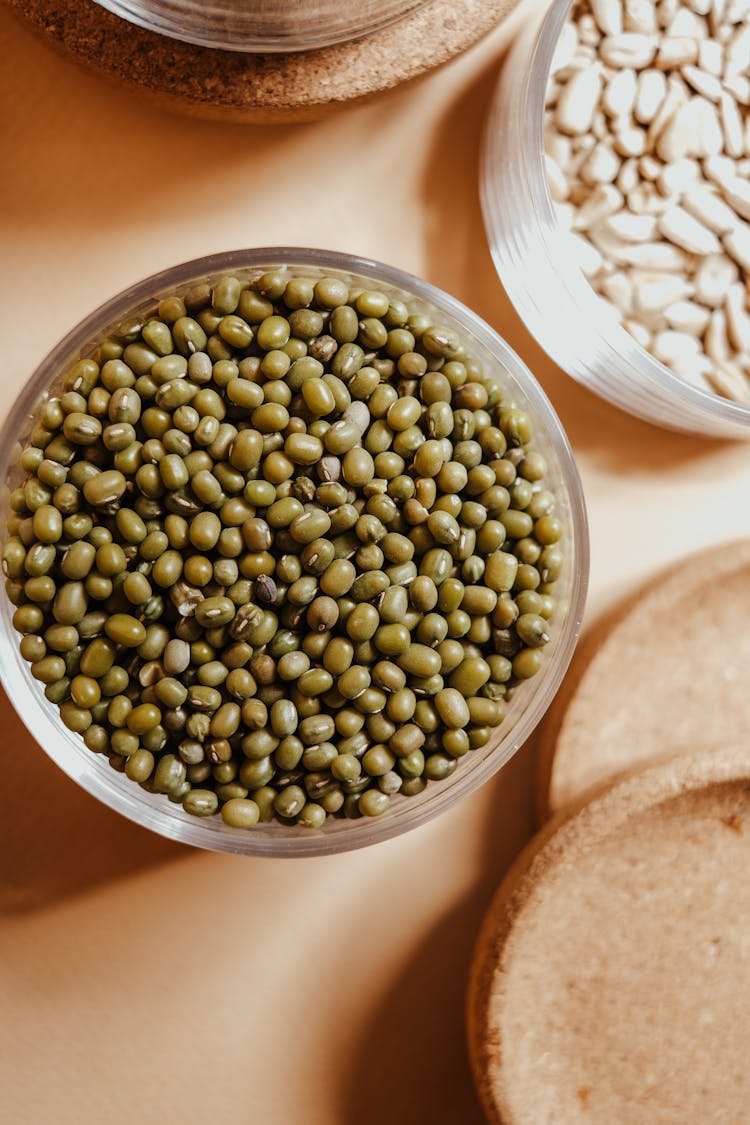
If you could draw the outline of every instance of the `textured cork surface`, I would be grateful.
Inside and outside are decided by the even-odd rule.
[[[544,722],[539,743],[538,804],[541,818],[569,805],[588,790],[624,771],[674,754],[730,745],[745,738],[750,746],[750,693],[747,689],[750,656],[750,539],[716,545],[671,567],[625,603],[583,639],[564,684]]]
[[[561,1121],[568,1125],[683,1125],[687,1122],[746,1123],[750,1089],[745,1047],[750,1027],[750,880],[750,742],[744,747],[685,757],[634,774],[599,795],[569,818],[552,821],[524,852],[501,887],[483,924],[473,963],[468,1004],[468,1036],[475,1078],[489,1120],[506,1125],[538,1125]]]
[[[3,0],[13,10],[52,43],[85,66],[117,82],[152,95],[163,106],[199,116],[239,122],[297,121],[318,118],[345,104],[362,101],[426,73],[466,50],[506,17],[519,0],[427,0],[422,7],[375,34],[347,43],[316,51],[288,54],[253,54],[213,50],[188,44],[136,27],[98,6],[93,0]]]

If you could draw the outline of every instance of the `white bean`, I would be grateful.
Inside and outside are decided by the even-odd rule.
[[[723,47],[720,43],[712,39],[705,39],[699,44],[698,63],[701,69],[717,76],[721,76],[723,68]]]
[[[723,132],[716,106],[706,99],[699,95],[692,99],[691,104],[694,110],[697,135],[694,147],[694,154],[700,157],[707,157],[721,152],[723,145]]]
[[[629,246],[622,252],[624,263],[644,270],[681,272],[686,270],[689,264],[689,258],[681,249],[666,242],[660,242]]]
[[[650,148],[654,147],[665,128],[669,125],[675,115],[688,101],[687,87],[671,74],[667,80],[667,93],[649,127],[648,138]]]
[[[682,277],[676,274],[632,270],[631,279],[633,283],[634,307],[641,312],[647,314],[659,311],[678,301],[688,299],[692,296],[692,286]]]
[[[619,0],[591,0],[592,11],[597,24],[602,33],[606,35],[617,35],[621,33],[623,28],[623,11]]]
[[[657,154],[667,163],[689,155],[700,157],[707,157],[719,154],[723,146],[723,133],[716,107],[702,96],[697,95],[680,107],[664,129],[657,142]]]
[[[661,215],[672,205],[671,199],[664,197],[651,183],[643,182],[635,187],[626,197],[629,209],[638,215]]]
[[[651,34],[657,30],[655,6],[651,0],[624,0],[624,27],[626,31],[644,34]]]
[[[647,154],[642,157],[638,162],[638,172],[641,178],[653,183],[657,180],[661,173],[663,166],[659,160],[652,156]]]
[[[700,16],[705,16],[710,12],[711,6],[711,0],[687,0],[687,3],[690,10]]]
[[[718,38],[722,27],[726,8],[726,0],[712,0],[711,9],[708,18],[711,35]]]
[[[744,106],[750,105],[750,80],[744,75],[737,75],[733,74],[726,77],[723,82],[724,89],[731,94],[735,101]]]
[[[614,145],[615,151],[624,158],[639,157],[646,152],[646,134],[642,129],[636,126],[620,128],[616,135]]]
[[[640,215],[627,211],[621,211],[603,220],[602,228],[624,242],[640,243],[649,241],[657,237],[658,231],[657,227],[658,223],[656,216],[646,214]]]
[[[639,183],[638,162],[635,158],[629,158],[624,161],[619,171],[616,182],[617,188],[625,195],[636,189]]]
[[[546,175],[551,197],[555,202],[560,203],[564,202],[568,197],[569,191],[569,183],[568,179],[556,161],[549,155],[545,153],[544,159]]]
[[[657,6],[657,22],[660,28],[664,29],[668,28],[680,9],[681,5],[681,0],[660,0]]]
[[[688,7],[681,7],[666,29],[668,36],[675,38],[686,38],[701,40],[707,38],[708,32],[706,21]]]
[[[706,188],[695,188],[684,193],[682,197],[682,204],[686,210],[705,227],[719,235],[729,232],[737,224],[737,216],[734,210],[729,206],[714,192]]]
[[[655,59],[655,66],[663,70],[669,70],[696,63],[698,58],[698,44],[695,39],[682,37],[669,37],[661,40]]]
[[[681,71],[685,80],[695,91],[713,102],[717,102],[723,93],[723,87],[719,77],[697,66],[684,66]]]
[[[700,166],[696,160],[685,157],[671,164],[664,165],[662,170],[656,181],[659,191],[666,196],[679,195],[700,180],[701,173]]]
[[[572,204],[565,202],[554,202],[553,206],[558,223],[567,229],[571,229],[572,227],[575,210]]]
[[[603,295],[617,308],[621,315],[626,316],[631,312],[633,299],[633,285],[630,276],[623,272],[617,271],[601,281],[600,289]]]
[[[750,0],[729,0],[726,12],[726,18],[729,23],[738,23],[747,19],[750,14]]]
[[[600,143],[594,146],[581,166],[579,173],[582,180],[590,185],[610,183],[615,179],[620,167],[620,159],[605,145]]]
[[[703,170],[706,177],[717,185],[721,190],[722,184],[731,181],[735,175],[735,169],[733,161],[728,157],[719,155],[715,155],[706,159],[703,163]]]
[[[696,300],[710,308],[718,307],[723,303],[728,287],[738,278],[738,269],[734,262],[725,255],[719,254],[706,256],[698,267],[694,277]]]
[[[695,337],[687,333],[667,330],[658,334],[653,341],[653,354],[663,362],[671,364],[697,356],[700,350],[700,343]]]
[[[723,311],[717,309],[711,313],[704,339],[704,346],[707,353],[713,361],[717,362],[729,359],[729,343],[727,333],[726,317]]]
[[[664,308],[664,315],[670,327],[678,331],[687,332],[694,336],[701,336],[707,327],[710,316],[710,312],[698,303],[688,300],[683,300],[672,303]]]
[[[637,84],[637,92],[634,113],[636,120],[642,124],[649,124],[655,117],[666,95],[667,86],[664,74],[657,70],[650,69],[640,73]]]
[[[630,114],[636,99],[637,81],[635,71],[630,68],[625,68],[618,71],[610,78],[605,87],[602,98],[602,106],[605,112],[612,117],[626,117]]]
[[[578,23],[579,36],[582,43],[592,46],[597,46],[601,37],[600,32],[592,15],[587,13],[580,16]]]
[[[618,68],[623,67],[631,67],[639,69],[649,66],[655,55],[658,47],[658,38],[654,35],[647,35],[631,32],[625,32],[621,34],[606,37],[601,44],[600,51],[602,59],[607,65]]]
[[[704,255],[718,252],[721,248],[721,244],[715,234],[704,226],[681,206],[673,206],[658,219],[658,229],[663,236],[682,249],[690,253]]]
[[[567,169],[571,161],[572,155],[572,148],[571,139],[553,129],[546,128],[544,138],[544,149],[546,154],[550,156],[561,169]]]
[[[610,184],[604,184],[594,188],[588,195],[588,199],[576,209],[573,227],[578,230],[584,230],[598,223],[621,208],[624,202],[624,197],[618,189]]]
[[[630,264],[628,256],[628,251],[633,248],[618,236],[605,229],[603,225],[592,228],[587,232],[589,240],[593,243],[602,256],[614,263],[616,267],[626,266]]]
[[[730,94],[725,92],[721,96],[719,102],[719,110],[721,125],[724,136],[724,151],[732,157],[739,157],[743,155],[745,149],[744,128],[736,103]]]
[[[553,73],[560,71],[570,64],[575,56],[578,45],[578,33],[575,23],[567,21],[557,41],[551,67]]]
[[[585,134],[591,126],[601,90],[602,82],[601,71],[597,66],[579,71],[569,81],[558,99],[555,118],[558,127],[563,133],[576,135]]]
[[[697,155],[696,149],[697,131],[696,113],[693,102],[689,101],[680,106],[665,126],[656,143],[656,150],[659,157],[666,163],[672,163],[690,155]]]
[[[571,143],[572,152],[577,156],[584,156],[590,152],[596,145],[596,138],[590,133],[573,137]]]
[[[623,322],[623,326],[645,350],[649,350],[651,344],[652,336],[651,332],[646,328],[642,322],[626,318]]]

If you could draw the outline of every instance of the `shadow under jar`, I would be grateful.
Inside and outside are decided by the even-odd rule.
[[[544,129],[545,101],[556,48],[573,6],[573,0],[555,0],[551,7],[535,7],[505,61],[488,118],[482,156],[481,183],[482,204],[492,254],[499,277],[523,321],[551,358],[574,379],[623,410],[669,429],[719,437],[750,438],[750,407],[688,382],[646,351],[621,325],[616,309],[598,296],[582,272],[571,235],[558,220],[551,197],[544,160]]]
[[[106,303],[83,321],[44,360],[14,404],[0,435],[0,477],[5,482],[2,497],[3,549],[8,541],[8,523],[16,539],[16,556],[10,566],[7,553],[5,566],[9,592],[0,598],[0,628],[4,637],[0,645],[0,677],[19,715],[50,757],[85,789],[125,816],[174,840],[212,849],[246,854],[287,855],[320,854],[360,847],[411,829],[452,805],[492,776],[520,747],[544,714],[567,668],[579,631],[588,576],[588,533],[580,482],[564,431],[538,383],[504,341],[471,311],[432,285],[385,265],[351,256],[315,249],[270,248],[227,252],[176,266],[139,283]],[[369,510],[384,503],[394,520],[394,527],[400,523],[405,536],[420,544],[424,558],[424,527],[437,531],[436,547],[451,541],[451,512],[462,508],[461,518],[475,518],[479,535],[487,514],[470,494],[438,488],[435,511],[429,513],[430,524],[417,507],[409,513],[409,520],[401,521],[406,510],[402,490],[409,492],[414,477],[420,478],[422,470],[413,467],[422,464],[422,457],[441,448],[440,439],[430,437],[429,418],[445,415],[446,398],[451,398],[456,408],[461,400],[460,385],[452,393],[448,374],[461,384],[461,357],[478,372],[489,399],[486,411],[495,410],[493,403],[501,403],[508,435],[507,459],[500,467],[507,477],[507,485],[515,491],[518,505],[535,511],[536,527],[547,526],[539,513],[548,510],[548,501],[541,497],[554,497],[555,541],[560,571],[554,577],[554,609],[544,625],[545,637],[534,637],[533,632],[540,624],[531,620],[536,615],[527,613],[525,643],[533,646],[543,640],[539,670],[525,679],[529,669],[520,667],[513,686],[503,701],[508,710],[499,725],[487,730],[474,748],[457,747],[455,767],[441,780],[430,780],[421,788],[419,784],[406,787],[414,791],[409,795],[395,791],[382,815],[353,816],[330,815],[319,825],[301,826],[283,815],[285,809],[282,802],[280,819],[262,821],[247,829],[226,825],[220,815],[193,816],[178,803],[168,799],[163,790],[155,793],[149,778],[143,786],[123,774],[130,747],[124,745],[125,758],[105,743],[93,753],[81,738],[85,731],[75,733],[61,719],[60,709],[45,696],[44,684],[34,677],[29,661],[20,654],[20,636],[14,627],[14,614],[28,600],[24,593],[28,570],[17,549],[18,535],[25,535],[27,546],[40,538],[51,540],[59,557],[64,553],[65,543],[60,541],[59,528],[48,530],[44,516],[35,521],[21,489],[26,479],[35,479],[21,463],[24,458],[39,459],[39,454],[23,453],[30,448],[30,435],[36,431],[36,443],[50,440],[40,433],[40,417],[50,399],[58,403],[81,358],[104,355],[98,350],[103,341],[135,339],[149,318],[156,318],[159,308],[170,309],[173,317],[179,310],[173,299],[211,293],[209,319],[214,326],[218,325],[224,314],[216,314],[215,307],[225,304],[227,285],[221,279],[234,278],[228,289],[234,290],[234,304],[238,293],[246,293],[237,310],[245,309],[254,325],[251,329],[238,316],[226,315],[222,331],[235,342],[237,358],[244,356],[243,374],[255,375],[255,380],[240,378],[231,360],[215,360],[212,374],[218,380],[219,371],[225,380],[227,419],[236,422],[240,433],[258,422],[269,448],[275,447],[275,472],[280,482],[274,495],[295,497],[298,490],[303,502],[296,505],[302,520],[294,529],[288,524],[288,513],[277,521],[275,544],[255,542],[256,531],[266,535],[267,524],[254,518],[268,514],[268,506],[275,497],[259,496],[256,480],[268,480],[269,455],[264,455],[263,464],[248,468],[249,492],[234,493],[235,496],[252,498],[255,507],[242,515],[242,536],[247,536],[238,560],[241,573],[250,577],[253,601],[264,600],[265,607],[275,611],[284,627],[281,632],[294,633],[288,651],[312,651],[311,668],[326,667],[325,652],[320,655],[310,634],[322,628],[330,634],[328,643],[337,636],[340,642],[351,640],[361,647],[356,651],[365,663],[384,660],[392,666],[382,669],[382,689],[367,696],[367,706],[362,709],[365,718],[364,730],[368,731],[368,745],[381,743],[401,728],[409,727],[408,720],[384,725],[373,718],[382,708],[388,691],[398,690],[405,669],[417,699],[429,699],[441,688],[440,675],[425,683],[434,672],[435,655],[444,624],[432,620],[421,626],[434,607],[434,584],[426,580],[423,569],[417,588],[410,590],[411,584],[417,580],[413,571],[404,571],[385,558],[377,543],[384,542],[377,518],[373,519]],[[343,396],[350,398],[360,415],[371,410],[377,418],[363,439],[366,447],[369,434],[376,427],[382,447],[390,449],[390,441],[400,447],[406,439],[402,435],[414,437],[414,464],[399,475],[400,487],[391,489],[398,497],[391,503],[388,488],[392,479],[373,479],[372,471],[358,464],[364,451],[356,439],[351,447],[348,422],[337,422],[336,438],[341,433],[355,453],[349,473],[344,454],[342,483],[349,487],[348,501],[359,495],[354,517],[364,517],[364,523],[356,525],[358,537],[349,550],[362,588],[351,586],[351,597],[357,602],[358,623],[356,630],[348,628],[352,607],[345,597],[334,603],[334,617],[340,613],[341,621],[311,621],[304,613],[286,615],[293,600],[292,610],[310,605],[310,595],[298,588],[294,599],[286,594],[295,580],[295,564],[280,577],[278,561],[282,552],[290,552],[290,533],[297,536],[296,550],[304,564],[300,576],[315,574],[316,560],[305,554],[309,537],[303,525],[312,505],[304,506],[313,486],[328,505],[339,505],[342,498],[338,493],[347,489],[317,491],[327,481],[326,457],[316,457],[306,466],[303,461],[319,453],[305,435],[306,426],[326,440],[326,451],[335,443],[327,437],[326,413],[331,420],[340,417],[338,407],[316,403],[319,396],[302,393],[305,381],[291,389],[284,384],[285,377],[294,384],[294,363],[287,369],[288,354],[283,351],[289,325],[284,338],[269,338],[283,326],[278,323],[283,318],[271,316],[261,325],[258,310],[274,293],[288,295],[292,290],[286,288],[291,280],[295,300],[292,303],[299,312],[309,306],[314,311],[315,301],[310,294],[325,295],[324,312],[312,317],[315,322],[311,327],[321,333],[316,348],[297,338],[292,350],[301,357],[314,353],[334,355],[330,365],[341,377],[327,383],[339,392],[341,387],[350,387]],[[171,468],[180,475],[180,464],[169,465],[170,488],[162,488],[156,478],[161,472],[160,464],[167,470],[165,451],[159,441],[147,447],[148,433],[137,431],[150,461],[148,471],[137,479],[155,496],[145,508],[159,513],[158,524],[167,513],[182,511],[181,505],[187,500],[186,512],[191,522],[199,509],[223,512],[226,496],[214,496],[206,491],[211,482],[210,472],[199,482],[194,474],[186,488],[177,479],[171,483]],[[397,636],[395,648],[399,651],[390,654],[390,634],[375,638],[377,649],[368,649],[373,636],[373,606],[382,612],[384,585],[392,588],[400,584],[407,586],[408,604],[401,612],[414,632],[436,626],[438,632],[418,635],[420,656],[430,652],[429,668],[410,668],[410,658],[405,656]],[[150,620],[146,604],[137,604],[148,592],[146,588],[154,577],[145,551],[128,549],[128,591],[125,591],[134,607],[129,620],[93,630],[121,645],[116,657],[118,663],[130,665],[142,632],[133,625],[133,618]],[[380,309],[384,319],[400,326],[388,346],[398,356],[416,337],[409,332],[409,324],[425,344],[421,356],[411,353],[409,362],[423,372],[432,370],[441,377],[430,379],[431,394],[422,396],[421,405],[408,389],[419,395],[419,379],[405,380],[402,373],[391,380],[387,374],[394,361],[385,360],[379,372],[372,364],[378,363],[374,336],[368,343],[368,334],[378,333],[376,322],[365,314]],[[163,576],[150,592],[160,596],[153,619],[173,631],[195,610],[189,603],[190,597],[200,601],[202,580],[207,594],[221,604],[222,619],[227,608],[230,618],[236,609],[226,605],[227,598],[215,598],[210,575],[202,577],[197,572],[206,562],[190,560],[191,581],[186,587],[176,581],[175,589],[165,588],[166,580]],[[124,497],[105,497],[110,472],[91,473],[91,466],[76,471],[92,478],[88,490],[83,482],[84,498],[97,523],[97,511],[103,513],[100,523],[115,528],[121,505],[138,505],[143,501],[139,483],[131,479]],[[338,678],[332,691],[330,683],[324,684],[319,707],[315,703],[317,685],[309,684],[313,704],[301,708],[298,718],[302,718],[302,710],[308,716],[317,713],[335,715],[343,709],[356,710],[360,699],[359,684],[344,683],[335,667]],[[213,672],[204,676],[201,669],[212,660],[212,652],[191,647],[190,666],[175,672],[164,696],[167,706],[179,706],[185,687],[209,686],[214,682]],[[265,749],[254,744],[270,734],[279,741],[290,718],[278,713],[279,724],[261,722],[262,731],[245,746],[243,737],[248,734],[248,727],[225,731],[233,758],[243,762],[245,755],[251,759],[260,754],[274,754],[275,746]],[[141,684],[145,680],[146,690],[153,692],[165,674],[165,655],[142,654],[130,674]],[[288,636],[282,642],[274,626],[273,635],[252,637],[252,657],[271,654],[269,664],[272,682],[281,666],[280,653],[287,650]],[[524,612],[533,608],[535,588],[540,577],[529,564],[518,566],[518,577],[513,577],[505,597],[518,598],[524,589]],[[523,648],[517,636],[511,637],[507,628],[482,641],[477,634],[477,647],[487,654],[501,652],[510,641],[510,657],[521,648],[523,652],[534,650]],[[222,625],[216,622],[219,632],[214,634],[214,621],[204,606],[195,619],[206,617],[205,628],[194,633],[200,647],[207,639],[217,645],[230,644],[235,637],[229,624],[229,637],[222,635]],[[504,555],[515,546],[521,564],[526,551],[538,557],[538,545],[523,542],[532,519],[526,520],[520,531],[508,530]],[[187,448],[192,443],[172,428],[168,438],[164,427],[169,424],[159,408],[148,417],[162,432],[165,442]],[[487,560],[497,553],[492,545],[481,559],[476,553],[470,575],[463,575],[466,584],[479,589]],[[341,771],[345,783],[349,772],[357,772],[350,759],[362,759],[366,750],[361,741],[348,747],[347,760],[332,771],[334,776]],[[306,779],[294,776],[294,762],[289,768],[280,767],[270,785],[276,785],[278,791],[291,782],[303,786]],[[463,612],[464,593],[458,603],[459,616],[453,619],[449,635],[459,639],[467,634],[469,614]],[[456,562],[443,547],[439,557],[450,569],[434,577],[443,584],[447,577],[462,573],[459,555]],[[367,364],[360,369],[367,372],[366,379],[355,382],[358,373],[356,363],[351,371],[345,370],[344,357],[359,353],[367,357]],[[325,330],[334,327],[339,337],[359,338],[370,350],[341,343],[339,361],[335,363],[336,341]],[[295,689],[304,685],[292,682],[294,671],[287,684],[277,685],[276,699],[293,697]],[[179,756],[179,739],[184,736],[175,733],[168,745],[156,749],[155,758],[159,760],[161,752]],[[144,710],[135,721],[125,721],[126,730],[137,735],[143,726],[149,726],[148,714]],[[230,491],[237,488],[231,465],[233,456],[219,474]],[[445,704],[458,704],[459,721],[446,719],[448,729],[458,727],[464,710],[456,697],[459,692],[450,693]],[[274,434],[269,405],[275,416],[279,414],[279,431],[284,420],[280,418],[283,412],[289,421],[285,432]],[[284,450],[299,459],[300,465],[293,474],[284,466]],[[479,444],[468,441],[461,454],[476,460]],[[156,400],[166,409],[173,406],[170,389],[169,402],[161,386]],[[144,359],[150,364],[155,379],[165,373],[152,356]],[[459,361],[444,358],[426,348],[427,343],[456,357]],[[105,461],[98,438],[87,448],[99,450],[91,459]],[[184,423],[188,435],[194,432],[196,419],[188,414]],[[261,687],[265,675],[262,665],[248,665],[257,675]],[[336,306],[347,302],[348,312],[333,321]],[[185,555],[211,554],[198,546],[188,546]],[[26,499],[37,510],[45,498],[34,494]],[[134,360],[143,360],[149,350],[142,345],[133,353]],[[487,594],[466,597],[467,608],[480,613],[472,603]],[[261,397],[260,386],[264,387],[267,400],[261,408],[262,419],[256,407]],[[289,319],[297,329],[302,329],[305,316]],[[483,692],[479,685],[466,694],[482,694],[489,699],[493,693]],[[525,431],[517,434],[513,429],[518,418],[526,419],[521,428]],[[279,399],[286,399],[290,411],[278,411]],[[221,692],[225,692],[222,668],[216,680]],[[178,356],[169,357],[166,365],[182,366]],[[50,612],[55,608],[48,605],[45,612],[45,627],[51,622]],[[378,462],[392,477],[393,464]],[[68,426],[84,426],[89,423],[80,422],[80,414]],[[65,405],[77,407],[76,391]],[[450,669],[441,666],[446,675],[445,686],[450,686]],[[238,598],[238,615],[247,599],[244,595]],[[492,492],[493,502],[499,500],[503,507],[502,493]],[[417,423],[399,415],[421,415]],[[229,692],[224,701],[243,697],[242,691],[236,696]],[[193,399],[203,409],[209,398]],[[488,424],[481,410],[472,416]],[[272,379],[269,366],[281,365]],[[353,317],[355,323],[347,330],[344,321]],[[217,347],[221,351],[223,338],[216,333]],[[377,573],[377,590],[368,588]],[[399,614],[390,614],[390,621],[398,624]],[[73,725],[77,725],[78,711],[72,711]],[[448,740],[452,743],[461,741],[461,733]],[[399,745],[399,753],[407,754],[409,747]],[[129,686],[120,685],[119,694],[127,693]],[[111,399],[104,393],[99,408]],[[59,475],[53,465],[45,474]],[[98,374],[89,379],[94,387],[98,383]],[[458,412],[446,421],[450,429]],[[401,769],[401,759],[394,764],[396,773]],[[136,704],[140,706],[140,689],[136,691]],[[401,771],[403,781],[408,779],[409,771]],[[174,384],[189,382],[176,376]],[[504,561],[495,557],[492,568]],[[526,431],[531,427],[533,436],[530,442]],[[249,732],[256,730],[257,723],[250,723]],[[384,571],[393,571],[383,583]],[[145,390],[151,375],[140,385]],[[190,345],[183,349],[186,355],[192,352]],[[107,604],[106,590],[103,591],[105,612]],[[145,334],[157,342],[153,331]],[[143,536],[134,536],[136,542],[143,542]],[[494,582],[496,589],[503,589],[502,583]],[[494,693],[495,698],[502,698],[503,691]],[[424,400],[432,398],[435,409]],[[461,583],[453,581],[454,593]],[[439,333],[432,332],[432,326],[439,326]],[[514,481],[515,466],[521,466]],[[173,681],[183,680],[183,689]],[[258,370],[258,362],[264,363],[263,371]],[[323,425],[314,426],[316,416]],[[522,479],[526,464],[528,477]],[[364,382],[372,382],[372,387],[364,387]],[[154,404],[143,402],[144,409]],[[131,637],[130,632],[138,632],[138,637]],[[353,304],[360,316],[354,315]],[[201,445],[196,441],[193,451]],[[441,493],[444,498],[443,506],[440,503]],[[253,570],[260,557],[261,564]],[[373,684],[379,684],[380,674]],[[377,783],[378,771],[373,771]]]

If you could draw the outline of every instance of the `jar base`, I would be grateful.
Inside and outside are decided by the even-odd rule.
[[[255,54],[244,51],[214,50],[167,37],[126,22],[91,0],[7,0],[9,7],[46,40],[89,69],[131,89],[141,90],[164,108],[204,118],[241,123],[279,123],[321,119],[343,105],[365,101],[389,89],[427,73],[469,48],[509,15],[519,0],[429,0],[378,32],[334,46],[304,52]]]

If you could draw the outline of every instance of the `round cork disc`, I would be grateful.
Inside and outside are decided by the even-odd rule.
[[[480,934],[472,968],[468,1005],[468,1032],[471,1061],[480,1095],[490,1122],[515,1125],[563,1122],[567,1125],[683,1125],[688,1122],[745,1123],[750,1096],[750,1071],[746,1064],[747,1015],[750,1003],[750,751],[744,747],[685,757],[631,775],[564,820],[551,821],[520,858],[494,899]]]
[[[507,16],[519,0],[426,0],[422,6],[375,34],[321,50],[288,54],[255,54],[208,49],[172,39],[131,24],[100,7],[94,0],[6,0],[7,5],[52,43],[89,68],[125,86],[142,90],[166,107],[200,116],[228,121],[264,123],[316,119],[340,106],[363,100],[422,75],[467,49]]]
[[[713,546],[673,565],[590,632],[579,647],[570,671],[540,730],[537,798],[541,818],[568,806],[585,792],[625,771],[675,754],[731,744],[750,736],[750,693],[748,679],[750,651],[750,539]]]

